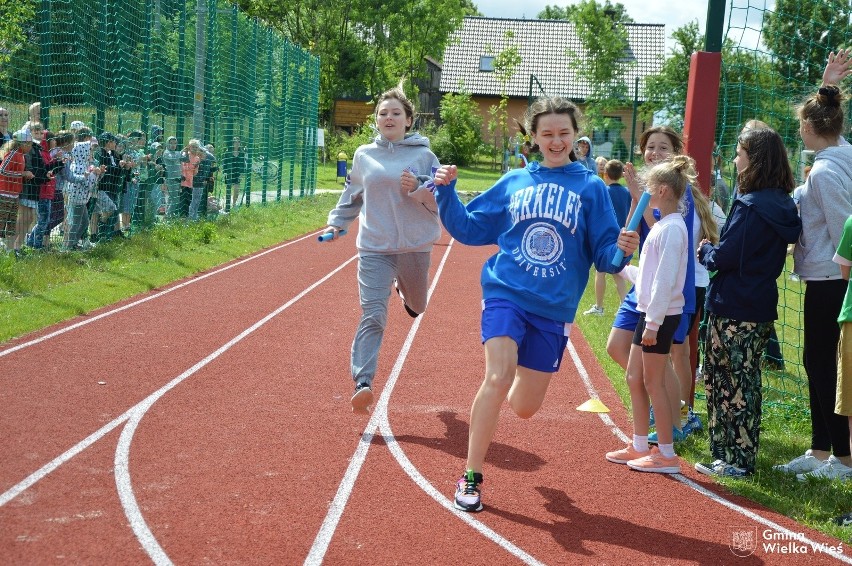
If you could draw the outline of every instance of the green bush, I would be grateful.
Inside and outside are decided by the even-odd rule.
[[[440,114],[443,124],[430,138],[432,149],[442,163],[452,163],[462,167],[474,162],[482,142],[481,137],[482,119],[478,112],[478,106],[468,93],[463,92],[456,94],[446,94],[441,101]]]
[[[360,125],[352,134],[341,131],[336,131],[326,138],[326,143],[328,150],[328,156],[330,160],[336,161],[338,153],[342,151],[347,154],[347,160],[350,164],[355,152],[359,146],[369,143],[375,138],[376,133],[371,124]]]

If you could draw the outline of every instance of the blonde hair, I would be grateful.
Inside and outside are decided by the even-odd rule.
[[[714,246],[718,244],[719,240],[719,232],[717,223],[712,213],[712,209],[708,198],[699,190],[695,184],[691,184],[691,192],[694,202],[695,212],[701,223],[701,229],[698,240],[708,239]]]
[[[653,191],[659,186],[664,185],[670,188],[678,201],[682,199],[689,184],[694,185],[697,178],[694,160],[686,155],[676,154],[665,160],[654,165],[649,169],[642,172],[641,177],[643,184]]]

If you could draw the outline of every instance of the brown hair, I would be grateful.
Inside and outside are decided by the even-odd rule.
[[[605,168],[605,175],[613,181],[618,181],[623,177],[624,164],[619,160],[614,159],[607,161]]]
[[[749,165],[737,173],[737,186],[740,193],[745,194],[769,188],[780,188],[791,194],[795,186],[795,181],[782,138],[775,130],[768,128],[744,130],[738,137],[738,144],[749,158]]]
[[[549,97],[539,98],[532,103],[527,110],[524,117],[524,124],[521,130],[525,136],[528,132],[534,135],[537,131],[538,121],[542,116],[550,114],[563,114],[568,115],[572,123],[575,132],[579,132],[579,125],[582,115],[578,107],[570,101],[561,97],[555,96]],[[571,161],[576,161],[576,157],[573,151],[569,151],[569,156]],[[531,144],[529,148],[533,151],[538,151],[538,144]]]
[[[413,105],[406,95],[403,88],[404,84],[404,78],[401,78],[397,86],[382,93],[376,101],[375,115],[376,117],[381,103],[387,100],[395,99],[399,101],[403,107],[407,118],[411,119],[411,124],[406,127],[406,133],[413,127],[414,119],[414,109]]]
[[[845,98],[837,85],[829,85],[820,88],[817,93],[807,98],[804,103],[797,108],[799,119],[812,125],[814,134],[820,137],[834,140],[842,133],[844,122],[844,115],[841,103]]]
[[[58,147],[64,146],[70,143],[74,140],[74,134],[67,130],[59,130],[55,135],[54,139]]]
[[[669,126],[656,126],[646,130],[641,134],[639,142],[639,154],[644,153],[646,146],[651,135],[658,133],[666,135],[671,141],[674,154],[681,154],[683,150],[684,144],[683,137]]]

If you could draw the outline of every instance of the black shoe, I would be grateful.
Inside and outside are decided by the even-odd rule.
[[[353,412],[365,414],[365,413],[369,413],[369,407],[372,405],[374,396],[370,386],[366,383],[356,384],[355,391],[351,399],[351,403]]]
[[[458,509],[469,512],[477,512],[483,510],[480,494],[480,485],[483,481],[483,477],[481,473],[476,473],[468,469],[458,481],[454,501],[454,506]]]
[[[836,524],[840,526],[852,526],[852,511],[843,515],[837,517],[832,521]]]
[[[394,287],[398,295],[402,301],[404,307],[406,311],[410,317],[414,318],[418,317],[420,313],[418,313],[411,309],[406,303],[404,297],[399,289],[397,280],[394,280]]]

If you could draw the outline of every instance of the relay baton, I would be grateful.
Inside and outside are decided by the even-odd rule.
[[[329,241],[333,239],[334,235],[332,232],[328,232],[322,234],[318,236],[318,242],[324,242]],[[338,236],[342,236],[346,234],[348,230],[344,229],[338,231]]]
[[[638,228],[640,220],[643,216],[651,197],[651,194],[644,191],[638,202],[633,214],[630,219],[626,228],[627,231],[634,231]],[[617,266],[622,263],[624,256],[624,251],[618,248],[611,262],[613,266]]]

